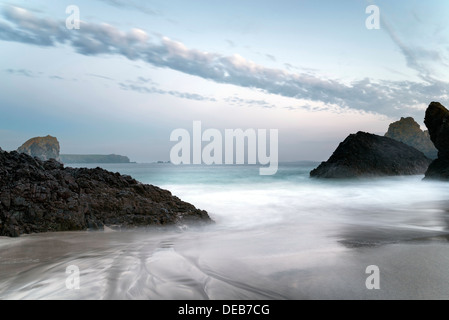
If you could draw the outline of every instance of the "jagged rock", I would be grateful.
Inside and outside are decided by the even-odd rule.
[[[426,111],[425,120],[425,124],[429,130],[431,139],[438,151],[438,157],[429,167],[426,173],[426,179],[432,179],[449,180],[449,112],[443,105],[438,102],[432,102]]]
[[[363,132],[359,132],[349,136],[341,143],[327,162],[323,162],[320,166],[311,172],[310,176],[316,178],[345,178],[368,177],[424,174],[428,167],[431,161],[421,152],[412,147],[393,139]]]
[[[37,157],[41,160],[46,161],[50,159],[55,159],[59,162],[60,147],[58,139],[49,135],[45,137],[36,137],[31,139],[26,142],[17,150],[19,153],[23,153],[33,157]]]
[[[38,159],[14,151],[9,153],[1,150],[0,155],[0,236],[8,236],[15,237],[25,233],[35,233],[57,231],[69,231],[84,230],[88,228],[98,229],[104,226],[119,226],[124,227],[174,225],[191,225],[195,223],[208,223],[212,222],[206,211],[202,211],[172,195],[170,192],[151,185],[142,184],[132,178],[98,168],[94,169],[82,169],[66,168],[54,159],[44,162]]]
[[[428,158],[432,159],[436,159],[438,156],[438,152],[431,140],[430,136],[428,131],[422,131],[419,124],[411,117],[402,118],[398,121],[390,124],[388,131],[385,136],[396,140],[404,143],[415,148],[420,151],[424,153]]]

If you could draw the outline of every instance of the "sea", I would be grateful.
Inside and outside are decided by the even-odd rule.
[[[208,300],[420,299],[449,299],[449,183],[423,181],[423,176],[409,176],[346,180],[319,180],[309,178],[309,172],[319,164],[311,162],[280,163],[276,176],[260,176],[258,166],[239,165],[229,166],[177,166],[167,163],[140,164],[136,163],[87,165],[129,175],[143,183],[156,185],[208,212],[214,223],[206,226],[191,227],[143,228],[119,231],[115,230],[51,233],[27,235],[17,238],[0,238],[0,299],[9,299]]]

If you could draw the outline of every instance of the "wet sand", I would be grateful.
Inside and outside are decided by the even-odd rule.
[[[202,230],[183,232],[138,231],[109,233],[95,232],[45,234],[28,236],[18,239],[0,239],[0,299],[235,299],[239,300],[258,299],[294,300],[301,299],[449,299],[449,244],[445,235],[433,234],[414,239],[398,240],[383,244],[367,241],[365,245],[349,245],[342,240],[330,246],[313,246],[308,249],[306,244],[295,246],[285,240],[273,245],[279,236],[266,231],[256,229],[251,231],[223,232],[219,230]],[[374,264],[380,268],[380,290],[368,290],[365,283],[368,276],[365,268]],[[65,284],[70,274],[66,274],[66,267],[76,265],[80,270],[80,290],[69,290]]]

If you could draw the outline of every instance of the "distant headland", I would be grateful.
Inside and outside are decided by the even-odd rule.
[[[22,146],[17,149],[17,151],[39,159],[45,161],[53,159],[65,164],[89,164],[93,163],[104,164],[127,163],[131,163],[130,159],[126,156],[118,155],[114,154],[106,155],[89,154],[85,155],[77,154],[60,154],[60,145],[58,139],[49,135],[44,137],[38,137],[32,138],[25,142]]]

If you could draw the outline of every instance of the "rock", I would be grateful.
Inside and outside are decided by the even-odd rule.
[[[438,152],[431,140],[430,136],[428,131],[422,131],[419,124],[411,117],[402,118],[398,121],[390,124],[388,131],[385,136],[396,140],[404,143],[415,148],[420,151],[424,153],[428,158],[432,159],[436,159],[438,156]]]
[[[428,167],[431,161],[421,152],[412,147],[393,139],[363,132],[359,132],[349,136],[341,143],[327,162],[323,162],[320,166],[311,172],[310,176],[314,178],[346,178],[369,177],[424,174]]]
[[[100,229],[106,226],[125,228],[144,226],[182,225],[207,224],[212,222],[206,211],[202,211],[172,195],[169,191],[161,189],[155,186],[142,184],[132,178],[98,168],[94,169],[83,169],[66,168],[54,159],[44,162],[36,158],[14,152],[0,152],[0,236],[8,236],[15,237],[25,233],[36,233],[58,231],[71,231],[91,229]]]
[[[51,159],[55,159],[55,160],[59,161],[60,147],[58,139],[49,135],[45,137],[36,137],[31,139],[26,142],[17,150],[19,153],[23,153],[33,157],[36,157],[44,161]]]
[[[429,130],[430,136],[432,141],[439,152],[439,158],[449,158],[449,112],[444,106],[437,102],[432,102],[426,111],[425,120],[424,122]]]
[[[438,158],[429,167],[426,173],[425,179],[430,179],[449,180],[449,111],[442,105],[438,102],[432,102],[426,111],[425,120],[425,124],[429,130],[430,137],[435,146],[438,150]]]
[[[435,159],[430,165],[426,173],[425,174],[425,180],[449,180],[449,159]]]

